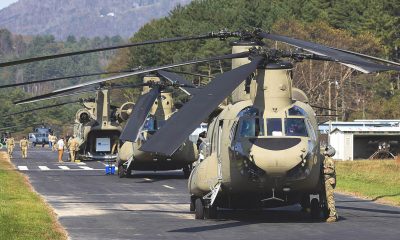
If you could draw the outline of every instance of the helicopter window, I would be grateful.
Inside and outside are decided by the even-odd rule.
[[[251,107],[247,107],[242,110],[241,110],[237,116],[240,117],[244,117],[248,116],[246,117],[258,116],[259,114],[259,110],[257,108]]]
[[[260,119],[258,118],[243,118],[242,120],[241,118],[240,135],[242,137],[248,137],[263,136],[264,134],[264,129],[262,120],[260,125]]]
[[[145,131],[154,131],[155,129],[155,120],[153,118],[149,117],[150,118],[147,118],[144,124],[143,129]]]
[[[305,110],[297,106],[294,106],[288,110],[289,115],[292,116],[306,116],[306,112],[304,111]]]
[[[270,136],[282,136],[282,122],[281,118],[268,118],[267,121],[267,135]]]
[[[304,119],[305,118],[286,118],[285,121],[285,132],[286,136],[298,136],[307,137],[308,135],[306,125]]]

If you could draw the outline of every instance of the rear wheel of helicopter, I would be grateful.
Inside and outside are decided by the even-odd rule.
[[[185,179],[189,178],[189,177],[191,173],[192,168],[192,164],[190,164],[188,165],[183,168],[184,177]]]
[[[195,201],[195,219],[204,219],[205,217],[205,208],[203,202],[200,198],[197,198]]]
[[[217,217],[217,208],[214,204],[213,206],[209,206],[208,208],[205,208],[205,219],[216,219]]]

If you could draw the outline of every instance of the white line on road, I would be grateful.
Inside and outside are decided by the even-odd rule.
[[[93,170],[93,168],[85,166],[80,166],[78,167],[84,170]]]
[[[174,187],[167,185],[161,185],[164,186],[165,188],[172,189],[176,189]]]
[[[144,178],[144,180],[148,181],[152,181],[152,179],[148,178]]]
[[[28,169],[28,167],[26,166],[18,166],[18,169],[21,171],[27,171]]]
[[[65,170],[69,170],[71,169],[67,166],[57,166],[61,169]]]
[[[39,169],[47,171],[45,170],[51,170],[46,166],[39,166],[38,165]]]

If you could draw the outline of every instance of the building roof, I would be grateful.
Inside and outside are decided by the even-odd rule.
[[[400,135],[400,127],[380,127],[360,126],[337,126],[330,132],[332,133],[337,132],[341,132],[359,134],[380,134],[384,133],[385,134],[396,134]]]

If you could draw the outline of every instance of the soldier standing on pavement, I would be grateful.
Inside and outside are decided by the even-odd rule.
[[[62,137],[58,140],[57,144],[58,152],[58,162],[62,162],[60,163],[64,162],[62,160],[62,156],[64,151],[65,143],[63,137]]]
[[[78,149],[78,142],[76,138],[76,136],[74,136],[70,138],[67,145],[68,149],[69,149],[70,157],[71,162],[75,162],[76,152]]]
[[[26,159],[27,158],[28,144],[28,139],[27,141],[26,137],[23,137],[22,141],[21,139],[20,141],[20,145],[22,154],[22,158]]]
[[[6,141],[7,149],[8,154],[10,158],[12,158],[14,147],[15,144],[14,139],[10,134]]]
[[[52,136],[52,151],[57,151],[57,145],[56,147],[57,138],[55,134],[53,135]]]
[[[335,154],[335,150],[333,147],[329,146],[327,147],[326,147],[324,152],[325,158],[323,164],[323,166],[325,185],[326,198],[329,212],[329,216],[326,221],[329,222],[336,222],[338,219],[338,215],[336,211],[335,205],[334,194],[334,189],[336,185],[336,179],[335,164],[332,158]]]

